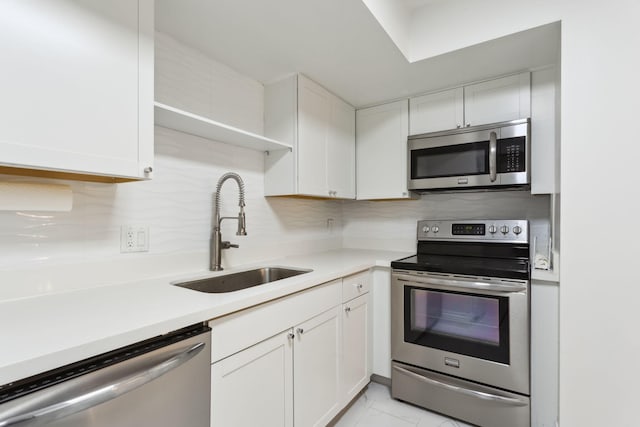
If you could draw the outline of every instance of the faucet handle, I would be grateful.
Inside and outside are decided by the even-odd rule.
[[[221,249],[238,248],[239,248],[239,245],[237,244],[233,244],[228,241],[222,241],[221,244]]]

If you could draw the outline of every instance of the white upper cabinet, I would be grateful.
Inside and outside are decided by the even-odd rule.
[[[410,112],[411,116],[410,129],[410,134],[414,135],[442,130],[459,128],[464,125],[464,113],[463,96],[464,92],[463,88],[454,88],[456,89],[447,90],[417,97],[410,99]]]
[[[331,96],[325,89],[308,79],[300,77],[298,81],[298,119],[299,123],[298,130],[298,185],[299,192],[303,194],[328,196],[328,174],[327,165],[328,155],[327,150],[330,133],[331,105]]]
[[[531,112],[532,116],[531,127],[531,194],[551,194],[560,192],[559,171],[559,127],[555,124],[559,122],[559,108],[557,108],[559,87],[559,75],[556,67],[551,67],[532,72]]]
[[[153,46],[154,2],[150,0],[49,0],[45,2],[34,0],[6,0],[3,4],[0,16],[0,52],[2,56],[0,89],[0,172],[64,177],[75,179],[114,181],[149,178],[153,163]]]
[[[350,105],[336,97],[332,97],[332,102],[330,124],[330,136],[327,143],[327,178],[329,190],[334,192],[333,196],[339,198],[353,199],[356,197],[355,152],[355,109]]]
[[[440,131],[485,124],[495,123],[531,117],[531,79],[529,71],[519,74],[500,78],[449,90],[419,96],[410,99],[410,134],[415,135],[430,132]]]
[[[409,123],[408,106],[407,99],[364,109],[358,110],[356,114],[356,160],[357,182],[357,199],[367,200],[384,199],[400,199],[412,197],[407,189],[407,140]]]
[[[508,121],[524,118],[529,118],[531,114],[531,90],[530,73],[527,72],[510,76],[471,85],[464,87],[464,107],[465,126],[471,126]]]
[[[265,196],[297,195],[330,198],[355,198],[355,109],[313,81],[301,75],[296,75],[265,87],[265,135],[293,146],[293,151],[269,152],[265,159]]]

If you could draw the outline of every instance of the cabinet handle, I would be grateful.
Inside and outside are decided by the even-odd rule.
[[[460,123],[459,125],[458,123],[456,126],[457,129],[460,129],[461,127]]]
[[[288,333],[288,336],[287,334],[288,339],[293,340],[295,337],[296,336],[292,333]]]
[[[154,169],[150,166],[148,168],[147,166],[144,170],[144,173],[148,174],[152,172],[153,170]]]
[[[296,330],[299,335],[302,335],[304,332],[303,328],[297,328],[297,330]]]
[[[348,305],[346,308],[345,306],[345,312],[348,313],[352,310],[351,309]]]
[[[358,282],[357,287],[360,291],[363,287],[364,286],[360,283],[359,284]]]
[[[467,122],[466,127],[470,127],[471,125],[472,124],[468,123]]]

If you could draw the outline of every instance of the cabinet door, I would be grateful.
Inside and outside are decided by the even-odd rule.
[[[340,406],[339,362],[341,341],[340,336],[340,305],[305,322],[294,328],[296,335],[294,346],[294,424],[299,427],[324,426],[339,412]]]
[[[551,194],[559,192],[559,148],[557,143],[559,130],[556,125],[557,109],[556,85],[559,80],[557,69],[553,67],[532,72],[531,119],[531,194]]]
[[[235,354],[212,365],[211,376],[212,403],[211,408],[211,427],[225,426],[246,427],[262,426],[270,427],[293,426],[293,414],[292,341],[288,337],[290,329],[282,333]]]
[[[327,181],[327,143],[329,136],[329,130],[331,103],[331,94],[319,85],[301,75],[298,80],[298,193],[306,195],[329,197]]]
[[[330,135],[327,146],[327,168],[328,190],[333,193],[329,196],[340,198],[352,199],[355,198],[356,189],[355,172],[355,109],[350,105],[332,95],[331,106]]]
[[[341,373],[343,388],[343,394],[347,403],[369,383],[369,369],[370,363],[368,355],[369,341],[368,314],[369,306],[368,299],[370,295],[366,294],[343,304],[343,333],[342,338],[343,360]]]
[[[413,98],[410,98],[410,134],[415,135],[430,132],[460,128],[463,124],[463,87],[425,95]]]
[[[144,168],[151,165],[153,152],[153,1],[115,0],[111,1],[93,0],[6,0],[3,4],[0,20],[0,51],[3,57],[0,84],[0,166],[121,177],[145,177]]]
[[[356,114],[356,145],[357,199],[363,200],[409,198],[407,187],[407,141],[409,121],[407,99],[374,107],[358,110]]]
[[[530,117],[531,105],[530,72],[519,74],[471,85],[464,87],[464,109],[465,125],[470,126],[507,121]]]

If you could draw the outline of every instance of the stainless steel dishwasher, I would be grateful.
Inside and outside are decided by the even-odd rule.
[[[173,427],[177,426],[194,427],[210,427],[210,328],[198,324],[60,368],[23,380],[0,387],[0,426],[33,427],[38,426],[63,427]]]

